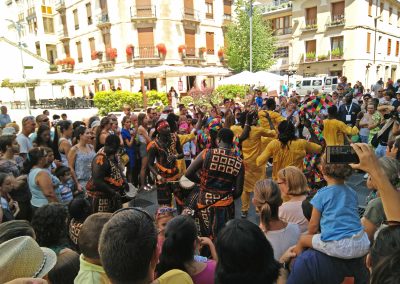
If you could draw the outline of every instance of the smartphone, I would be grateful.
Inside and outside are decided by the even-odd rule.
[[[326,149],[326,158],[327,163],[334,164],[346,164],[355,163],[355,164],[359,163],[359,158],[353,148],[349,145],[344,145],[346,146],[327,146]]]

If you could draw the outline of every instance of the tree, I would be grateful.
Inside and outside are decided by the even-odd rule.
[[[227,42],[226,53],[228,60],[228,66],[236,72],[240,72],[246,70],[250,70],[250,22],[248,13],[250,6],[249,1],[239,0],[236,3],[236,7],[235,11],[237,16],[235,21],[228,27],[227,36]],[[275,45],[275,39],[272,34],[270,26],[263,20],[260,7],[254,7],[253,10],[253,65],[253,71],[255,72],[268,69],[275,61],[273,57],[276,48]]]

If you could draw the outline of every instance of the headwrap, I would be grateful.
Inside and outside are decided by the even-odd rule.
[[[222,128],[222,124],[220,119],[219,118],[215,118],[211,117],[207,120],[207,127],[209,131],[214,130],[214,131],[218,131]]]
[[[169,123],[167,121],[163,120],[162,120],[158,122],[156,130],[158,131],[156,132],[160,132],[160,130],[165,129],[163,128],[169,127]]]
[[[182,130],[187,132],[189,130],[189,126],[186,122],[182,122],[179,126],[179,130]]]

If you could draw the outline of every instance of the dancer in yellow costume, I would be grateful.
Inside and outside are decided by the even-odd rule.
[[[262,153],[256,160],[257,167],[264,166],[267,162],[269,158],[273,157],[273,163],[272,178],[276,181],[278,177],[278,172],[282,169],[289,166],[295,166],[302,170],[304,169],[303,160],[307,153],[319,153],[322,151],[322,147],[318,144],[307,141],[303,139],[296,138],[295,133],[295,128],[293,124],[287,121],[282,121],[278,127],[278,138],[269,143],[268,145]]]
[[[265,107],[268,109],[264,110],[260,110],[258,113],[260,126],[265,129],[270,130],[277,129],[279,124],[286,119],[277,112],[274,111],[276,107],[276,103],[274,99],[272,98],[268,98],[270,99],[267,99]],[[261,148],[264,149],[268,146],[267,145],[273,140],[269,137],[263,137],[262,140],[262,144]],[[269,119],[271,120],[275,128],[271,128],[270,124]]]
[[[243,141],[242,146],[242,153],[243,153],[245,169],[244,188],[241,198],[242,202],[242,218],[246,218],[247,216],[250,204],[250,194],[253,190],[256,182],[264,177],[265,173],[265,167],[256,165],[256,160],[262,151],[261,145],[262,145],[261,137],[269,137],[276,138],[276,132],[273,130],[269,130],[262,127],[256,126],[258,118],[257,114],[255,113],[248,115],[245,111],[241,116],[241,125],[235,125],[230,128],[234,133],[236,137],[240,137],[244,131],[244,127],[251,127],[251,129],[246,140]]]

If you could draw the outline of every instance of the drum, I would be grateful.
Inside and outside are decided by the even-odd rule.
[[[182,189],[186,189],[187,190],[192,189],[195,185],[195,183],[194,183],[187,178],[187,177],[183,175],[180,179],[179,182],[179,184]]]

